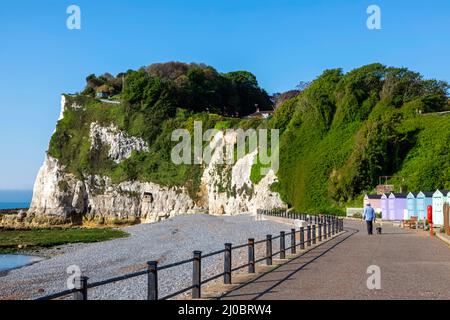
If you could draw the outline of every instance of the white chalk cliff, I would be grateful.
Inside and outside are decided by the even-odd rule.
[[[257,184],[253,184],[249,178],[257,150],[240,159],[232,165],[219,165],[219,157],[214,155],[211,162],[206,166],[202,176],[199,199],[193,201],[184,187],[169,188],[148,182],[129,181],[114,185],[108,177],[90,176],[81,181],[67,171],[59,164],[58,160],[47,155],[35,181],[32,203],[28,212],[29,216],[49,216],[68,220],[75,217],[91,219],[122,220],[138,219],[143,222],[154,222],[177,215],[204,211],[213,214],[236,214],[246,212],[255,212],[259,208],[269,209],[285,207],[278,194],[270,190],[270,186],[277,180],[276,175],[271,171]],[[149,148],[144,141],[136,137],[132,137],[113,126],[103,127],[96,123],[92,123],[90,132],[91,148],[99,148],[101,144],[110,146],[108,155],[114,162],[119,163],[130,156],[133,150],[147,152]],[[236,135],[219,133],[214,139],[218,140],[222,146],[236,141]],[[61,103],[61,120],[65,109],[78,106],[69,106],[63,96]]]

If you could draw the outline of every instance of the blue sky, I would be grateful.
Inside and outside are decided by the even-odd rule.
[[[423,1],[401,0],[390,1],[276,0],[167,0],[163,1],[139,0],[117,1],[54,0],[26,1],[3,1],[0,5],[0,110],[1,114],[0,137],[0,189],[30,189],[42,161],[59,114],[60,93],[80,91],[88,74],[109,72],[114,74],[127,69],[164,61],[204,62],[211,65],[220,71],[247,70],[256,74],[261,85],[270,93],[291,89],[301,80],[312,80],[325,69],[340,67],[346,71],[373,62],[396,66],[404,66],[422,73],[426,77],[450,81],[450,0]],[[372,4],[380,5],[382,12],[382,30],[368,30],[366,26],[366,8]],[[79,5],[82,15],[82,30],[68,30],[66,26],[66,8],[73,4]]]

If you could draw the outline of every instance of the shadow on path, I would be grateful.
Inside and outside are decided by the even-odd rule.
[[[250,300],[256,300],[270,292],[284,282],[290,279],[295,274],[329,252],[337,246],[356,234],[359,233],[359,229],[350,228],[346,227],[344,233],[331,240],[318,245],[309,251],[302,254],[278,266],[272,270],[264,273],[252,280],[239,286],[217,298],[218,300],[228,298],[233,298],[241,296],[255,296]],[[313,256],[308,258],[306,262],[301,262],[299,267],[297,267],[291,272],[284,277],[278,280],[263,280],[262,278],[275,273],[289,272],[291,270],[277,270],[281,268],[293,265],[301,259],[306,257],[312,254]],[[264,288],[261,292],[247,293],[239,293],[240,290],[253,284],[271,283],[275,282],[275,284],[267,288]],[[327,248],[325,246],[330,244],[335,241],[337,241]],[[322,248],[326,248],[323,251],[317,250]]]

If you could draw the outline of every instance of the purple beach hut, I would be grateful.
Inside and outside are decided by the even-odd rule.
[[[389,206],[388,197],[386,194],[382,194],[380,201],[380,204],[382,212],[382,220],[390,220],[389,217]]]
[[[395,221],[404,220],[405,218],[405,210],[407,210],[407,194],[401,193],[391,193],[388,200],[389,204],[389,220],[397,220]]]

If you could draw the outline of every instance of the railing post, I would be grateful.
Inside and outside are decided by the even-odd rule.
[[[314,244],[315,246],[316,242],[316,225],[313,225],[312,228],[312,244]]]
[[[328,238],[327,235],[327,224],[326,220],[324,220],[323,227],[323,236],[325,240]]]
[[[335,221],[333,217],[332,222],[332,235],[335,235]]]
[[[308,225],[307,228],[307,245],[308,247],[311,246],[311,225]]]
[[[268,265],[272,265],[272,235],[267,235],[266,238],[266,264]]]
[[[296,231],[295,229],[291,229],[291,254],[296,254]]]
[[[194,251],[193,254],[193,260],[194,258],[193,265],[193,273],[192,286],[193,284],[192,293],[192,299],[200,299],[201,297],[201,256],[202,252],[200,251]]]
[[[322,223],[319,222],[318,227],[318,241],[321,242],[322,240]]]
[[[280,259],[284,260],[286,258],[285,249],[285,233],[286,232],[282,231],[280,233]]]
[[[328,236],[331,237],[331,221],[329,221],[328,223],[327,221],[328,232]]]
[[[147,261],[148,279],[148,280],[147,300],[158,300],[158,285],[157,266],[158,262],[156,261],[149,261],[148,263]]]
[[[73,299],[76,300],[87,300],[88,289],[87,287],[89,278],[84,276],[81,276],[74,279],[74,281],[75,289],[78,290],[74,292]]]
[[[303,250],[305,249],[305,240],[304,231],[304,227],[301,227],[300,230],[300,249]]]
[[[248,273],[255,273],[255,241],[253,238],[249,238],[251,239],[248,239],[248,264],[249,262],[248,269]]]
[[[227,243],[225,244],[224,261],[224,284],[231,284],[232,280],[231,279],[232,259],[232,245],[231,243]]]

